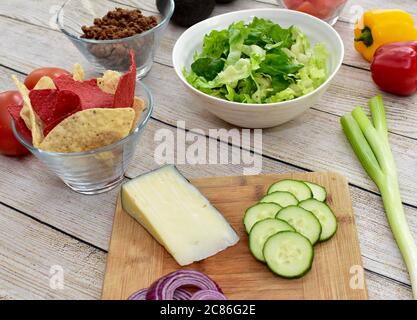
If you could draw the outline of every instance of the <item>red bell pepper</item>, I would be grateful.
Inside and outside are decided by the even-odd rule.
[[[410,41],[406,42],[395,42],[384,45],[378,48],[374,56],[371,67],[372,77],[375,83],[384,91],[395,94],[405,96],[411,95],[417,91],[417,41]]]

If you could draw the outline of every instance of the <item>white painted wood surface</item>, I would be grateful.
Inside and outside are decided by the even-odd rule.
[[[103,195],[90,197],[78,195],[67,188],[34,158],[15,159],[0,156],[0,299],[90,299],[99,298],[117,190]],[[370,299],[411,299],[411,294],[408,276],[398,250],[390,232],[376,188],[360,167],[343,136],[339,124],[339,117],[378,92],[370,78],[369,65],[352,49],[351,5],[359,5],[366,9],[375,7],[373,0],[351,0],[335,27],[343,37],[346,47],[346,56],[343,67],[321,102],[298,119],[280,127],[263,131],[263,174],[305,170],[331,170],[340,172],[349,178]],[[49,65],[70,68],[74,62],[86,63],[84,58],[60,32],[52,29],[49,23],[51,17],[50,8],[59,4],[62,0],[0,0],[0,91],[14,89],[9,76],[14,73],[22,77],[34,68]],[[176,130],[176,120],[185,120],[187,130],[198,128],[208,132],[209,128],[231,128],[227,124],[195,106],[195,100],[183,90],[171,66],[171,51],[176,39],[184,29],[170,25],[158,51],[153,69],[145,81],[152,89],[156,103],[156,108],[126,175],[128,179],[158,166],[154,159],[154,135],[158,129]],[[417,238],[417,143],[417,97],[401,98],[383,94],[386,99],[391,142],[399,168],[401,189],[412,231]],[[180,170],[190,177],[219,175],[242,175],[243,166],[229,164],[225,165],[179,165]],[[243,9],[275,6],[275,0],[237,0],[233,4],[218,6],[214,14]],[[50,268],[54,265],[61,265],[66,273],[64,290],[50,289]],[[417,16],[417,7],[414,0],[380,0],[378,7],[398,7],[407,10]],[[240,152],[238,148],[221,141],[219,148],[233,153]]]

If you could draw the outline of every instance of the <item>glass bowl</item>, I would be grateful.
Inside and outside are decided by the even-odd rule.
[[[140,136],[147,124],[153,111],[153,99],[148,87],[137,81],[136,90],[136,95],[144,100],[146,109],[143,111],[142,116],[136,128],[125,138],[107,146],[85,152],[71,153],[61,153],[44,151],[36,148],[28,141],[16,130],[14,122],[12,124],[13,132],[17,139],[22,144],[44,164],[49,170],[53,172],[68,186],[73,190],[79,193],[92,195],[106,192],[114,188],[123,180],[125,172],[134,154],[137,143]]]
[[[57,15],[57,23],[61,31],[65,34],[92,65],[96,71],[101,73],[107,70],[113,70],[121,72],[125,72],[129,69],[130,63],[129,53],[132,48],[136,52],[137,75],[138,79],[143,77],[148,73],[152,66],[156,49],[158,48],[162,35],[170,20],[174,10],[174,0],[157,1],[147,0],[120,0],[116,1],[106,0],[67,0],[62,6]],[[81,38],[82,32],[81,27],[85,25],[89,26],[93,24],[95,18],[100,18],[105,15],[109,11],[113,10],[117,7],[127,9],[140,9],[145,16],[155,16],[158,21],[158,25],[151,29],[142,33],[121,39],[109,40],[98,40]]]
[[[341,12],[346,4],[348,0],[279,0],[280,4],[288,9],[300,11],[314,16],[323,20],[333,26],[337,21],[339,17]]]

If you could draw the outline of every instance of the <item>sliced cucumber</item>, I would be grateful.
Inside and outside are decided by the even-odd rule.
[[[325,188],[317,184],[305,181],[302,181],[311,189],[313,196],[313,198],[319,201],[323,202],[325,201],[327,197],[327,193]]]
[[[268,190],[268,194],[270,194],[277,191],[284,191],[289,192],[294,195],[297,199],[298,201],[302,201],[307,199],[312,198],[312,192],[311,190],[304,182],[296,180],[281,180],[271,185],[269,189]]]
[[[278,204],[272,203],[259,203],[251,207],[246,210],[243,221],[246,229],[247,233],[249,233],[254,224],[259,221],[263,220],[267,218],[274,218],[278,212],[282,208]]]
[[[249,237],[249,247],[254,257],[260,261],[265,262],[263,254],[263,250],[265,242],[267,241],[269,237],[279,232],[286,231],[296,231],[288,223],[279,219],[269,218],[258,222],[253,226],[250,232]]]
[[[271,271],[282,277],[289,278],[297,278],[301,277],[308,272],[311,268],[314,256],[314,250],[309,240],[300,234],[292,231],[283,231],[272,236],[266,241],[263,252],[267,264]]]
[[[275,203],[281,206],[282,207],[286,207],[292,205],[297,205],[298,201],[296,197],[292,194],[288,192],[281,191],[277,191],[266,195],[260,201],[261,203],[266,202],[271,203]]]
[[[319,221],[314,214],[304,209],[297,206],[291,206],[281,209],[276,216],[276,218],[281,219],[285,221],[294,228],[297,232],[301,234],[311,241],[312,246],[320,239],[321,231],[321,225]]]
[[[320,241],[324,241],[329,239],[336,233],[337,227],[337,221],[336,217],[333,212],[328,205],[315,199],[309,199],[304,201],[300,202],[299,206],[313,213],[317,218],[319,220],[322,227],[322,232],[320,237]]]

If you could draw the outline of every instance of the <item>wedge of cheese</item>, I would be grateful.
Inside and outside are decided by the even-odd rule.
[[[123,209],[138,221],[169,252],[180,265],[187,265],[211,256],[237,243],[239,239],[236,233],[219,211],[215,209],[205,197],[185,178],[179,172],[174,166],[165,166],[159,169],[138,177],[124,184],[121,190]]]

